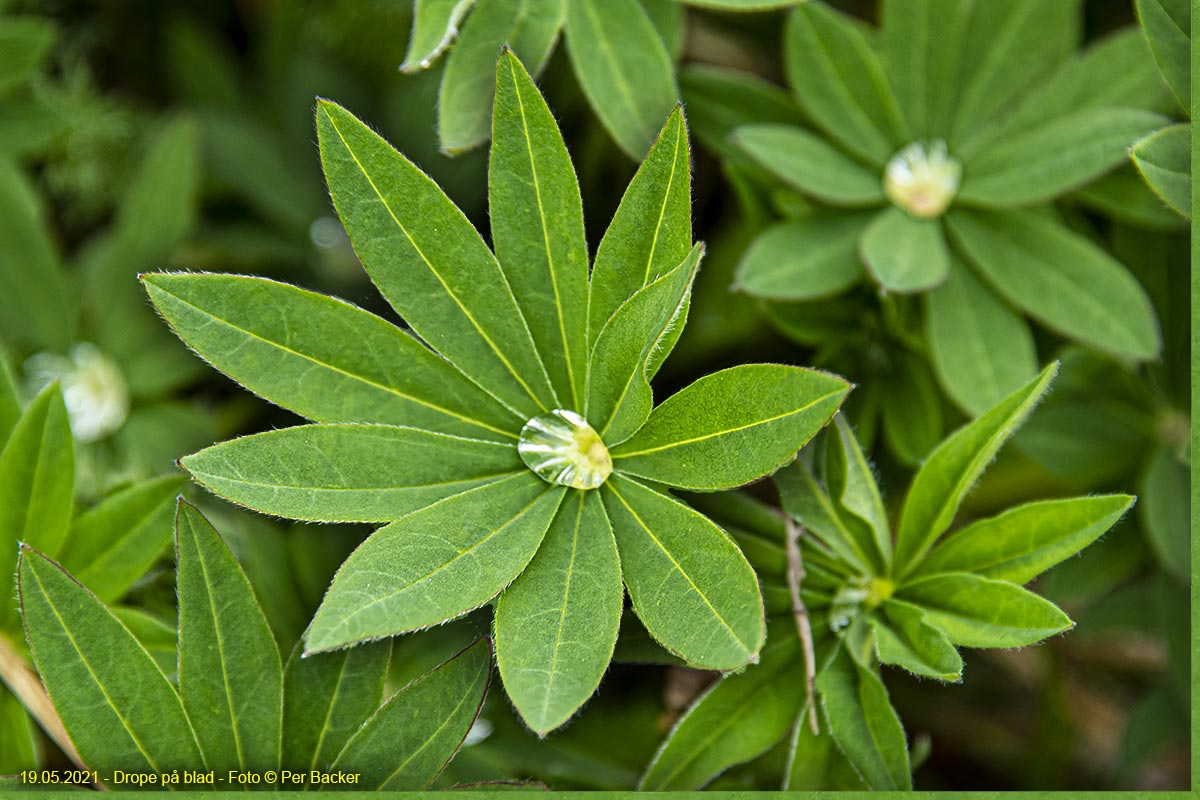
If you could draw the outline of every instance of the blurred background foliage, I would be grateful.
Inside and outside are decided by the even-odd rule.
[[[38,58],[0,89],[0,338],[12,378],[27,399],[52,378],[111,399],[108,416],[88,421],[66,396],[77,443],[76,503],[81,510],[131,483],[174,471],[174,459],[216,440],[296,422],[205,367],[155,318],[134,279],[138,272],[169,267],[267,274],[389,314],[359,266],[324,191],[312,122],[314,96],[337,98],[430,173],[486,235],[486,154],[482,148],[450,159],[437,151],[436,102],[442,64],[412,75],[400,73],[411,22],[409,4],[400,0],[123,0],[6,0],[0,29],[38,40]],[[1079,621],[1074,633],[1022,651],[969,653],[966,684],[943,686],[887,670],[885,677],[913,747],[917,786],[928,789],[1182,789],[1189,785],[1190,630],[1189,623],[1189,255],[1186,222],[1147,198],[1128,167],[1057,203],[1070,225],[1108,248],[1136,275],[1157,307],[1165,344],[1162,359],[1134,368],[1037,331],[1038,361],[1064,360],[1053,391],[968,500],[970,516],[982,516],[1023,501],[1104,490],[1138,493],[1138,507],[1100,542],[1048,574],[1037,587]],[[753,236],[776,220],[807,213],[807,199],[772,182],[728,147],[727,133],[746,121],[800,122],[804,116],[779,86],[781,13],[726,15],[688,9],[678,74],[692,130],[696,237],[709,243],[685,335],[656,382],[660,398],[703,373],[750,359],[826,367],[859,384],[846,408],[885,485],[902,486],[931,445],[966,419],[940,389],[912,335],[920,306],[861,287],[830,302],[765,303],[732,291],[735,269]],[[673,666],[618,663],[578,719],[542,741],[522,727],[500,691],[492,692],[480,722],[440,784],[529,777],[561,789],[630,789],[670,726],[713,677]],[[227,538],[254,583],[285,654],[310,619],[335,567],[367,532],[358,526],[281,525],[188,490]],[[592,248],[635,168],[588,109],[561,47],[540,76],[578,167]],[[120,602],[140,612],[140,635],[173,671],[174,582],[166,552]],[[395,641],[392,668],[397,685],[456,652],[490,623],[484,613]],[[785,754],[779,748],[718,778],[714,789],[776,789]],[[1136,21],[1130,0],[1087,0],[1082,9],[1086,41]],[[618,648],[618,661],[643,661],[646,634],[628,627]],[[763,79],[756,93],[723,81],[713,67],[739,69]],[[876,3],[857,0],[833,5],[872,21]],[[47,740],[35,738],[47,764],[64,761]],[[17,755],[0,747],[0,773],[10,771]],[[774,503],[766,483],[748,490]]]

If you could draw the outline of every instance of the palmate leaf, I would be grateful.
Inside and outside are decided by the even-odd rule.
[[[551,487],[531,472],[526,471],[450,497],[400,519],[374,532],[341,566],[306,634],[306,652],[311,653],[427,627],[456,617],[492,599],[524,570],[537,550],[563,498],[563,487]]]
[[[926,620],[920,608],[892,598],[882,605],[878,614],[869,621],[875,637],[877,655],[881,663],[899,666],[916,675],[954,682],[962,679],[963,662],[956,649],[944,633]]]
[[[924,611],[927,621],[943,632],[954,644],[971,647],[1017,647],[1034,643],[1073,627],[1074,623],[1052,603],[1014,584],[967,573],[943,573],[906,582],[897,593],[897,598],[918,606]]]
[[[760,662],[742,672],[726,676],[693,703],[668,734],[641,779],[639,789],[646,791],[683,791],[699,789],[731,766],[750,760],[780,741],[795,723],[805,699],[803,658],[791,618],[782,618],[770,626],[767,645],[763,649]]]
[[[600,496],[595,492],[570,491],[532,562],[498,598],[495,617],[496,658],[505,689],[526,724],[541,735],[560,726],[593,694],[612,657],[621,617],[624,593],[616,544]]]
[[[612,450],[614,468],[622,473],[679,488],[705,490],[734,488],[769,474],[789,459],[827,423],[851,387],[843,380],[827,373],[780,365],[755,364],[735,367],[702,377],[658,406],[634,436]]]
[[[373,422],[414,427],[467,437],[513,442],[522,421],[410,335],[378,317],[339,300],[266,279],[229,275],[156,273],[140,277],[151,300],[179,337],[213,366],[261,397],[317,422]]]
[[[651,145],[658,123],[678,101],[679,93],[669,52],[646,12],[637,0],[570,0],[567,5],[565,34],[568,54],[581,88],[606,129],[625,153],[635,159],[641,159]]]
[[[581,409],[585,394],[588,351],[587,321],[588,287],[588,254],[584,231],[582,202],[574,169],[553,115],[522,64],[507,48],[497,64],[491,157],[489,163],[489,204],[493,245],[559,397],[567,408]]]
[[[867,227],[862,237],[859,250],[864,264],[882,289],[896,293],[909,293],[925,291],[944,282],[949,270],[949,253],[940,223],[933,219],[918,219],[896,207],[889,207],[878,214]]]
[[[54,706],[83,761],[91,768],[109,773],[115,769],[138,773],[159,773],[176,769],[196,769],[205,763],[176,690],[141,644],[94,596],[41,553],[22,547],[18,573],[21,606],[26,632],[35,663]]]
[[[635,612],[658,643],[698,668],[730,670],[739,668],[754,658],[761,646],[765,630],[761,597],[754,571],[728,536],[707,518],[679,502],[633,480],[614,474],[600,490],[620,552],[622,570]]]
[[[963,56],[962,47],[970,5],[959,0],[884,0],[880,8],[881,26],[888,73],[899,106],[907,120],[913,138],[919,140],[942,135],[949,129],[956,93],[951,88],[957,84],[959,67]]]
[[[418,790],[427,788],[457,751],[478,715],[486,695],[491,673],[491,655],[488,640],[482,639],[447,662],[402,688],[354,733],[329,769],[360,774],[359,788],[367,790]]]
[[[400,70],[410,72],[428,68],[450,46],[458,32],[458,26],[476,0],[414,0],[413,23],[407,52]]]
[[[382,704],[392,643],[384,641],[327,653],[304,656],[299,645],[293,653],[284,671],[283,745],[282,766],[295,771],[328,770],[349,739]]]
[[[768,228],[751,242],[737,268],[737,289],[757,297],[779,300],[810,300],[837,294],[860,280],[864,273],[858,253],[858,243],[868,222],[873,216],[869,213],[843,213],[808,217],[804,219],[783,221]]]
[[[367,126],[338,105],[321,100],[316,113],[322,161],[334,204],[364,267],[380,291],[416,333],[518,415],[526,419],[561,405],[553,390],[517,303],[498,262],[471,224],[430,178]]]
[[[179,610],[179,692],[204,756],[204,764],[219,772],[230,770],[261,772],[280,767],[283,705],[282,666],[272,633],[248,579],[219,535],[194,506],[180,500],[176,520],[177,579]]]
[[[219,444],[182,459],[180,463],[197,482],[222,497],[255,510],[292,519],[319,521],[391,521],[453,495],[524,469],[514,446],[507,444],[463,438],[409,428],[375,425],[322,424],[295,427],[252,435]]]

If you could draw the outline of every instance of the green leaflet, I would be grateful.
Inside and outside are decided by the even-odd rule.
[[[284,672],[283,743],[282,766],[295,771],[328,770],[349,739],[382,704],[392,642],[386,641],[348,648],[335,652],[303,656],[301,645],[294,650]]]
[[[55,28],[48,20],[36,17],[7,14],[0,19],[0,94],[6,93],[27,79],[32,71],[38,67],[48,54],[57,34]]]
[[[768,228],[750,244],[737,268],[737,289],[757,297],[780,300],[810,300],[837,294],[860,280],[863,270],[858,254],[858,242],[871,214],[844,213],[780,222]]]
[[[37,669],[59,716],[84,762],[94,769],[158,773],[175,769],[196,769],[205,763],[177,692],[139,642],[94,596],[39,552],[23,546],[18,571],[21,604],[26,633]]]
[[[636,0],[571,0],[567,4],[565,31],[568,53],[580,86],[601,122],[624,152],[632,158],[641,159],[651,145],[659,122],[679,100],[670,54],[646,12]]]
[[[109,609],[113,614],[134,636],[142,646],[151,656],[165,675],[172,681],[177,680],[178,656],[178,637],[174,609],[172,609],[172,618],[169,623],[163,618],[137,608],[117,606]]]
[[[879,676],[852,656],[847,643],[838,649],[831,661],[817,676],[817,689],[833,739],[869,787],[875,790],[911,790],[911,771],[904,731]]]
[[[61,560],[62,566],[97,596],[101,602],[110,603],[120,598],[150,567],[163,552],[172,535],[174,515],[174,499],[184,484],[183,476],[166,476],[139,483],[114,493],[73,521]]]
[[[761,597],[754,572],[730,539],[708,519],[675,500],[616,473],[600,488],[621,556],[621,569],[636,613],[656,641],[697,668],[733,670],[752,660],[760,650],[765,632]]]
[[[22,406],[21,399],[8,357],[2,348],[0,348],[0,451],[1,453],[22,413]]]
[[[739,673],[725,676],[693,703],[668,734],[641,779],[638,788],[644,791],[686,791],[699,789],[728,768],[754,758],[781,740],[795,723],[805,698],[803,658],[792,618],[786,617],[773,623],[759,663]]]
[[[522,420],[509,413],[454,368],[408,334],[380,318],[340,300],[261,278],[211,274],[151,274],[141,276],[149,297],[180,338],[209,363],[260,396],[317,422],[376,422],[417,427],[461,436],[513,442]]]
[[[581,410],[585,395],[587,364],[588,251],[584,232],[582,203],[573,165],[554,118],[527,72],[511,51],[506,50],[497,63],[495,103],[489,171],[489,203],[493,246],[527,322],[558,397],[570,409]]]
[[[1190,90],[1191,64],[1190,9],[1186,0],[1136,0],[1137,14],[1160,70],[1178,101],[1180,108],[1191,109]]]
[[[1037,373],[1036,351],[1029,325],[986,287],[956,258],[952,256],[948,278],[943,284],[924,296],[926,333],[932,365],[944,390],[957,405],[971,415],[980,415]]]
[[[616,311],[640,289],[668,272],[685,259],[692,248],[690,155],[686,124],[681,107],[677,107],[670,115],[629,185],[596,252],[589,293],[589,335],[593,345],[606,324]]]
[[[541,736],[565,723],[594,693],[611,660],[621,618],[624,594],[618,553],[599,493],[592,491],[570,491],[535,556],[519,577],[501,594],[496,605],[495,622],[496,658],[505,689],[524,722]]]
[[[737,128],[733,134],[733,143],[760,166],[784,181],[809,195],[834,205],[852,207],[875,206],[884,203],[884,195],[880,176],[843,154],[824,139],[797,126],[784,124],[753,124]]]
[[[217,771],[236,770],[260,772],[280,767],[283,705],[282,667],[275,641],[248,579],[220,536],[194,506],[180,500],[176,521],[177,571],[179,614],[179,692],[208,767]]]
[[[959,209],[947,216],[947,225],[952,237],[988,282],[1006,299],[1049,328],[1104,352],[1138,360],[1153,359],[1162,347],[1155,311],[1137,281],[1109,254],[1080,235],[1034,211],[1003,211],[975,212]]]
[[[683,5],[675,0],[639,0],[640,4],[661,38],[674,66],[677,66],[682,59],[686,35],[686,11]]]
[[[405,72],[413,72],[429,68],[453,42],[463,18],[476,0],[414,0],[413,21],[408,48],[401,70]]]
[[[936,137],[949,130],[955,100],[969,5],[958,0],[884,0],[879,11],[888,73],[899,106],[906,118],[913,138],[918,140]]]
[[[419,336],[526,420],[549,408],[559,407],[522,315],[497,261],[465,216],[430,178],[348,111],[328,101],[320,101],[316,114],[322,161],[334,204],[364,267],[382,294]]]
[[[896,366],[884,385],[884,392],[887,399],[882,408],[882,429],[889,447],[898,458],[910,466],[917,466],[941,439],[944,429],[942,398],[929,367],[923,359],[906,350],[902,350],[895,357]]]
[[[819,484],[805,460],[801,457],[793,464],[775,473],[773,478],[779,489],[782,509],[788,516],[804,525],[809,532],[836,555],[862,573],[872,573],[871,565],[875,563],[873,556],[875,545],[869,529],[865,526],[848,526],[824,487]]]
[[[65,541],[73,508],[74,480],[74,445],[61,392],[56,383],[42,391],[30,404],[17,422],[0,456],[0,575],[11,575],[16,567],[18,542],[44,549],[49,555],[56,555]],[[12,592],[0,592],[0,623],[6,618]]]
[[[826,482],[831,496],[846,514],[867,525],[869,532],[867,538],[860,534],[859,539],[871,538],[885,575],[890,566],[892,555],[891,533],[887,515],[874,475],[861,447],[844,415],[840,412],[835,414],[826,444],[827,464]]]
[[[1132,160],[1147,183],[1172,209],[1189,218],[1191,214],[1191,133],[1189,123],[1180,123],[1155,132],[1136,142],[1131,153]]]
[[[867,227],[861,241],[860,250],[863,262],[880,287],[888,292],[905,293],[920,292],[935,287],[945,281],[949,270],[949,254],[940,222],[935,219],[918,219],[895,207],[889,207],[878,214]]]
[[[1185,582],[1190,574],[1189,492],[1190,468],[1178,460],[1168,447],[1157,450],[1142,480],[1140,491],[1142,501],[1139,511],[1140,520],[1159,562],[1168,573]]]
[[[697,243],[683,262],[637,291],[611,317],[598,337],[591,354],[588,372],[588,391],[585,415],[610,449],[640,428],[650,414],[653,402],[648,373],[649,363],[655,349],[683,311],[704,251],[703,243]]]
[[[565,18],[565,0],[478,0],[447,60],[438,95],[438,133],[443,153],[454,154],[473,148],[487,140],[491,124],[496,59],[502,47],[509,46],[537,73],[545,63],[558,37]]]
[[[875,639],[878,658],[881,663],[899,666],[916,675],[934,678],[941,681],[958,682],[962,677],[963,663],[959,654],[944,633],[926,621],[924,613],[917,607],[896,599],[889,599],[881,606],[879,615],[870,620]]]
[[[790,14],[785,32],[784,53],[787,80],[807,114],[831,137],[874,166],[881,167],[909,134],[881,63],[862,31],[846,18],[822,3],[808,2],[799,6]]]
[[[929,575],[944,572],[967,572],[990,578],[1023,584],[1092,543],[1116,523],[1132,505],[1136,498],[1126,495],[1106,495],[1034,502],[1016,507],[996,516],[974,522],[941,542],[918,567],[918,574]]]
[[[74,317],[62,279],[59,254],[47,227],[44,210],[34,188],[24,174],[6,160],[0,160],[0,283],[6,288],[0,295],[0,332],[7,344],[32,350],[42,348],[63,351],[73,339]]]
[[[993,141],[964,162],[964,181],[956,199],[963,204],[990,207],[1029,205],[1047,201],[1083,185],[1123,162],[1134,142],[1163,125],[1166,119],[1152,112],[1123,108],[1090,108],[1068,115],[1057,117],[1042,125]]]
[[[660,404],[632,437],[611,451],[615,470],[670,486],[695,490],[731,489],[769,474],[794,456],[829,420],[850,388],[846,381],[824,372],[780,365],[757,364],[736,366],[701,378]]]
[[[855,769],[837,747],[827,726],[823,726],[818,733],[814,735],[805,718],[800,718],[794,727],[791,738],[783,787],[783,791],[826,791],[833,789],[863,790],[867,788]],[[800,715],[808,714],[806,705]]]
[[[691,129],[698,140],[725,159],[730,159],[737,150],[728,140],[733,131],[742,126],[763,123],[802,124],[804,118],[792,97],[781,88],[751,73],[699,64],[683,66],[678,75],[684,102],[689,109]]]
[[[462,438],[410,428],[375,425],[322,425],[295,427],[261,433],[218,444],[182,459],[181,466],[199,483],[223,498],[258,511],[288,518],[315,521],[391,521],[438,501],[523,469],[514,445]]]
[[[1045,368],[1039,376],[1003,400],[992,409],[953,433],[936,448],[914,476],[904,503],[897,534],[896,549],[897,574],[902,576],[914,566],[952,522],[962,501],[1007,439],[1011,436],[1046,391],[1058,367],[1055,361]]]
[[[959,80],[963,87],[955,112],[951,146],[964,141],[990,124],[1075,49],[1079,35],[1079,0],[1011,0],[1003,3],[976,3],[971,6]]]
[[[446,663],[402,688],[353,735],[330,769],[361,774],[359,788],[366,790],[418,790],[427,788],[457,751],[477,716],[486,694],[491,673],[491,654],[487,639],[481,639]]]
[[[897,597],[922,607],[928,622],[938,628],[955,644],[970,647],[1017,647],[1031,644],[1071,628],[1075,624],[1052,603],[1012,583],[990,579],[966,573],[943,573],[905,583],[897,593]]]
[[[1160,195],[1150,188],[1131,160],[1129,164],[1118,168],[1078,191],[1074,196],[1085,207],[1096,210],[1115,221],[1147,231],[1159,232],[1184,229],[1187,224],[1180,214],[1165,203]]]
[[[522,572],[537,550],[566,490],[549,486],[531,472],[526,471],[450,497],[380,528],[355,550],[339,570],[306,634],[305,652],[313,653],[426,627],[454,618],[489,601]]]

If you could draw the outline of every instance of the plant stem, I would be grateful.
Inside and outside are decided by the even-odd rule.
[[[820,734],[815,703],[815,656],[810,619],[800,593],[800,587],[805,574],[799,546],[799,538],[804,532],[803,528],[785,515],[786,536],[787,580],[792,602],[792,611],[798,634],[802,643],[805,666],[806,697],[810,729],[814,735]]]
[[[88,769],[76,750],[40,680],[4,634],[0,634],[0,680],[12,693],[46,733],[75,765],[84,770]]]

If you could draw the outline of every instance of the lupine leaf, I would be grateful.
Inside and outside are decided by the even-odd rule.
[[[772,477],[779,489],[782,509],[791,518],[803,524],[810,533],[840,558],[863,572],[870,572],[875,548],[869,529],[864,526],[849,527],[842,519],[827,491],[817,481],[808,465],[801,457],[794,464],[779,471]]]
[[[835,502],[849,515],[866,524],[885,572],[891,561],[892,549],[890,526],[877,483],[860,445],[844,415],[838,412],[834,416],[826,446],[828,470],[825,481]]]
[[[926,621],[920,609],[902,601],[890,599],[881,606],[879,616],[871,620],[879,659],[881,663],[899,666],[916,675],[954,682],[961,680],[963,665],[961,657],[943,632]]]
[[[317,119],[322,161],[334,203],[358,255],[379,290],[418,335],[520,415],[530,418],[558,404],[522,315],[496,259],[464,215],[429,177],[348,111],[326,100],[318,104]],[[479,7],[471,19],[478,19]]]
[[[496,93],[489,172],[489,204],[493,246],[526,320],[558,396],[568,409],[582,409],[587,369],[588,256],[580,193],[572,163],[554,118],[527,72],[510,50],[497,63]]]
[[[16,380],[13,374],[9,359],[1,347],[0,350],[0,451],[1,453],[22,413],[22,403]]]
[[[804,665],[793,621],[787,617],[773,624],[759,663],[737,674],[725,676],[692,704],[671,730],[656,753],[637,787],[644,791],[686,791],[699,789],[728,768],[756,757],[782,739],[794,723],[804,701]]]
[[[73,338],[73,319],[61,274],[60,259],[47,227],[44,211],[34,188],[17,167],[4,160],[0,164],[0,282],[6,289],[0,293],[0,330],[7,344],[34,349],[43,348],[63,351]]]
[[[1023,585],[1051,567],[1083,549],[1109,530],[1132,505],[1136,498],[1126,495],[1105,495],[1033,502],[1018,506],[996,516],[976,521],[948,537],[935,548],[919,567],[919,574],[928,575],[943,572],[966,572]]]
[[[457,751],[475,720],[485,698],[491,673],[491,655],[487,639],[482,639],[446,663],[402,688],[352,736],[330,769],[361,775],[359,788],[366,790],[420,790],[429,786]]]
[[[914,565],[952,522],[962,501],[1007,439],[1012,435],[1045,392],[1058,367],[1057,361],[1045,368],[1038,377],[1013,393],[983,415],[959,429],[934,450],[914,477],[903,507],[896,541],[896,559],[900,574]]]
[[[1154,308],[1135,279],[1104,250],[1052,220],[1030,211],[971,212],[959,209],[946,218],[951,235],[986,279],[1001,295],[1047,327],[1101,351],[1139,360],[1153,359],[1162,347]]]
[[[805,717],[808,708],[802,710],[792,733],[783,787],[783,791],[804,792],[828,791],[834,789],[866,790],[866,786],[854,768],[837,747],[827,726],[822,726],[818,733],[813,733]]]
[[[941,439],[944,431],[944,418],[941,394],[925,361],[905,349],[896,356],[896,366],[886,382],[884,390],[887,400],[882,409],[882,429],[889,447],[900,460],[912,466],[918,465]]]
[[[769,474],[787,461],[827,423],[849,390],[847,382],[827,373],[781,365],[755,364],[735,367],[702,377],[659,405],[633,437],[611,451],[615,470],[674,487],[697,490],[731,489]]]
[[[808,300],[834,295],[860,280],[864,274],[858,252],[858,244],[871,214],[842,213],[781,222],[769,227],[750,244],[737,268],[737,289],[758,297],[782,300]]]
[[[37,727],[20,701],[4,687],[0,687],[0,749],[0,775],[16,775],[22,771],[40,766],[39,743]]]
[[[294,651],[284,673],[283,767],[295,771],[328,770],[349,739],[382,704],[391,648],[390,640],[357,646],[334,652],[302,656],[302,646]]]
[[[273,635],[248,579],[220,536],[194,506],[180,500],[176,521],[179,613],[179,686],[183,705],[194,728],[208,767],[217,771],[236,770],[259,772],[280,767],[283,705],[282,667]]]
[[[807,2],[796,8],[789,17],[785,33],[784,54],[787,79],[805,111],[828,134],[852,152],[879,168],[909,135],[882,64],[863,33],[847,19],[821,2]]]
[[[1191,63],[1190,10],[1187,0],[1136,0],[1137,14],[1159,67],[1168,84],[1178,100],[1180,108],[1191,109],[1190,92]]]
[[[563,497],[563,488],[550,486],[528,471],[447,498],[377,530],[341,566],[306,634],[306,651],[311,653],[427,627],[454,618],[490,600],[522,572],[535,553]]]
[[[961,142],[989,124],[1033,85],[1052,71],[1077,46],[1080,13],[1078,0],[1010,0],[1009,2],[973,4],[967,30],[961,75],[962,89],[956,108],[951,145]]]
[[[20,599],[26,634],[38,671],[56,710],[82,759],[95,770],[161,773],[173,769],[196,769],[205,763],[176,690],[137,640],[94,596],[43,555],[27,547],[22,549],[19,564]]]
[[[653,401],[648,372],[649,361],[656,347],[683,312],[704,248],[699,242],[685,260],[668,272],[640,289],[613,314],[598,337],[590,357],[586,417],[610,448],[632,435],[650,415]]]
[[[674,0],[638,0],[661,38],[673,63],[677,65],[682,58],[686,35],[687,14],[684,6]]]
[[[262,278],[211,274],[150,274],[141,276],[151,300],[180,337],[202,357],[243,386],[270,401],[318,422],[375,422],[416,427],[463,436],[513,442],[521,422],[416,339],[382,319],[342,301]]]
[[[17,544],[23,542],[43,548],[52,556],[58,552],[65,540],[73,510],[74,480],[74,445],[61,392],[55,383],[46,388],[32,401],[16,424],[0,456],[0,575],[11,575],[16,568]],[[3,591],[0,595],[0,620],[6,619],[11,601],[11,592]]]
[[[708,519],[675,500],[625,477],[614,474],[601,489],[620,553],[623,575],[636,613],[656,641],[697,668],[732,670],[751,662],[762,645],[764,630],[762,602],[754,572],[730,539]]]
[[[962,646],[988,648],[995,647],[1010,648],[1031,644],[1071,628],[1075,624],[1052,603],[1014,584],[965,573],[944,573],[906,582],[898,592],[896,597],[922,607],[929,623],[942,630],[953,643]]]
[[[174,499],[185,482],[182,476],[165,476],[136,484],[112,494],[73,521],[61,561],[62,565],[103,602],[110,603],[121,597],[150,567],[163,552],[172,535],[174,516]]]
[[[318,521],[392,521],[437,501],[523,469],[514,445],[461,438],[409,428],[374,425],[308,425],[261,433],[224,442],[181,459],[181,465],[199,483],[221,497],[261,512],[294,519]]]
[[[690,151],[682,108],[677,107],[670,115],[629,185],[596,252],[590,287],[589,312],[589,334],[593,344],[612,315],[640,289],[670,271],[686,258],[692,248]]]
[[[1133,162],[1150,187],[1173,209],[1183,215],[1191,217],[1191,133],[1189,123],[1170,126],[1147,136],[1134,144],[1131,154]]]
[[[974,416],[983,413],[1036,374],[1037,364],[1033,338],[1028,323],[991,292],[956,258],[952,258],[949,276],[942,285],[925,295],[926,331],[932,365],[946,394],[964,410]]]
[[[734,130],[745,125],[766,123],[801,124],[804,118],[792,97],[781,88],[751,73],[699,64],[685,66],[678,72],[681,91],[690,115],[689,120],[695,136],[707,147],[727,159],[737,151],[728,139]]]
[[[881,4],[880,15],[888,73],[899,106],[903,111],[914,140],[942,136],[949,130],[955,100],[969,5],[958,0],[886,0]]]
[[[949,254],[940,222],[932,219],[918,219],[895,207],[889,207],[876,216],[866,229],[861,240],[860,250],[865,266],[883,290],[898,293],[920,292],[937,286],[946,280],[949,269]]]
[[[152,657],[169,680],[175,681],[177,677],[178,661],[178,639],[176,619],[172,618],[169,622],[161,617],[138,608],[127,606],[119,606],[110,608],[114,616],[131,632],[141,645]],[[167,530],[173,529],[172,523]]]
[[[498,598],[495,615],[496,659],[507,694],[528,726],[541,735],[564,724],[595,691],[611,660],[621,618],[624,593],[616,545],[599,494],[593,491],[570,491],[530,565]]]
[[[7,92],[27,79],[29,75],[47,56],[57,35],[55,28],[48,20],[32,16],[6,14],[0,21],[0,89],[0,95]]]
[[[880,176],[843,154],[824,139],[797,126],[784,124],[753,124],[737,128],[733,135],[733,143],[760,166],[777,177],[809,195],[834,205],[856,207],[881,205],[885,200]]]
[[[1165,124],[1165,118],[1151,112],[1124,108],[1091,108],[1053,119],[1044,124],[992,142],[964,162],[964,179],[956,201],[971,205],[989,207],[1029,205],[1050,200],[1083,185],[1125,161],[1133,143]]]
[[[830,663],[817,675],[817,688],[831,733],[838,746],[870,788],[876,790],[911,790],[911,777],[908,753],[903,729],[882,682],[875,672],[863,665],[849,653],[848,646],[841,646]]]
[[[537,73],[546,62],[559,34],[565,18],[564,0],[478,0],[447,60],[438,95],[438,132],[442,152],[453,154],[470,149],[486,141],[490,133],[493,101],[496,58],[504,45],[510,47]]]
[[[413,23],[407,52],[400,70],[410,72],[429,68],[452,43],[458,32],[460,23],[476,0],[413,0]]]
[[[635,159],[641,159],[651,145],[660,121],[678,101],[679,92],[675,82],[673,65],[665,45],[643,8],[634,0],[572,0],[567,4],[566,35],[568,53],[581,88],[604,126],[626,154]]]
[[[1186,581],[1190,573],[1189,564],[1190,543],[1188,509],[1190,471],[1187,465],[1180,463],[1169,448],[1161,448],[1154,455],[1149,468],[1142,478],[1140,518],[1151,545],[1163,568],[1177,578]]]

